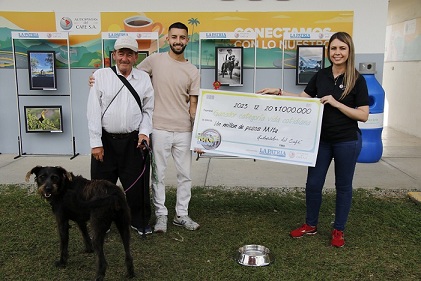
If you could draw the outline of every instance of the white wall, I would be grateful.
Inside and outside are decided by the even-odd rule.
[[[419,137],[421,137],[421,100],[420,96],[421,92],[421,61],[403,61],[401,62],[385,62],[383,76],[383,87],[386,93],[386,99],[388,110],[387,125],[397,130]],[[391,0],[389,6],[389,11],[387,25],[392,25],[421,17],[421,0]],[[421,50],[421,43],[418,49]]]

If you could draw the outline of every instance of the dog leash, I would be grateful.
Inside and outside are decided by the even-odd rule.
[[[144,174],[147,165],[147,161],[143,161],[145,162],[144,163],[143,169],[141,173],[137,179],[126,189],[123,191],[126,193],[137,183]],[[145,140],[143,140],[142,143],[147,148],[149,155],[151,159],[151,164],[154,165],[155,163],[152,150],[149,146]],[[152,169],[153,172],[152,173],[155,180],[156,178],[156,173],[155,169]],[[145,158],[142,152],[142,156],[144,160],[146,159]]]
[[[137,179],[126,189],[123,191],[126,193],[136,184],[143,175],[146,169],[146,166],[147,164],[145,160],[144,163],[145,161],[143,169],[141,173]],[[143,159],[146,159],[143,157],[142,155]]]

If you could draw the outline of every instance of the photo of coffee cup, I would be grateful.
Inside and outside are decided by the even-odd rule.
[[[156,22],[154,24],[153,20],[145,16],[139,15],[136,16],[133,16],[125,19],[124,22],[124,28],[126,32],[158,32],[158,36],[162,33],[163,29],[162,23]],[[151,42],[151,40],[138,40],[139,48],[141,50],[150,48]]]

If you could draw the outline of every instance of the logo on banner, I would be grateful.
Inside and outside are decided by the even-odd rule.
[[[260,148],[259,154],[263,155],[267,155],[281,157],[286,157],[286,155],[285,151],[274,149]]]
[[[211,33],[206,33],[206,38],[217,38],[215,39],[221,38],[225,38],[227,37],[226,33],[222,33],[215,32]]]
[[[108,33],[108,37],[111,39],[115,39],[114,38],[116,39],[120,37],[121,36],[129,36],[128,33],[117,32],[115,33]]]
[[[289,36],[292,38],[305,38],[310,39],[311,37],[312,36],[308,33],[295,33],[294,35],[294,33]]]
[[[63,30],[67,31],[71,29],[73,27],[73,23],[71,19],[68,17],[62,17],[60,21],[60,26]]]
[[[18,33],[19,38],[39,38],[39,34],[37,33],[23,32],[21,33],[22,32]]]
[[[79,35],[98,34],[101,29],[101,25],[100,14],[97,12],[89,12],[77,13],[67,12],[63,13],[59,12],[55,14],[56,22],[56,27],[57,31],[63,31],[70,32],[74,35]]]

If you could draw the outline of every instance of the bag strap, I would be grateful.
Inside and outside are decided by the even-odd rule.
[[[101,120],[102,120],[106,112],[112,103],[121,91],[123,89],[124,85],[123,84],[117,93],[112,99],[108,105],[105,109],[101,116]]]
[[[135,99],[138,104],[140,108],[140,111],[143,112],[142,108],[142,104],[141,103],[140,98],[136,91],[132,86],[127,80],[124,76],[117,74],[116,67],[117,66],[110,67],[117,76],[129,90]]]

